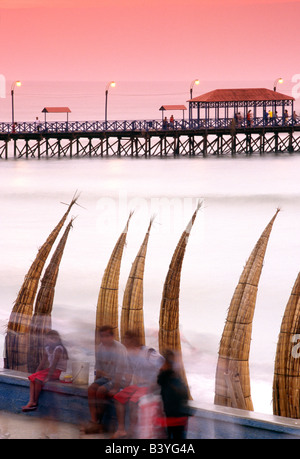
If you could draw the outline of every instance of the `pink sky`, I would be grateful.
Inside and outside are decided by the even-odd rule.
[[[197,78],[204,80],[240,80],[244,81],[271,80],[280,76],[291,79],[294,74],[300,73],[298,54],[300,47],[299,22],[300,14],[300,1],[276,0],[92,0],[0,0],[1,67],[0,72],[8,80],[97,80],[101,81],[120,80],[134,81],[157,80],[190,80]]]

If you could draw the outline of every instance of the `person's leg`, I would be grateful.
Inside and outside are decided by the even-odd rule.
[[[138,405],[136,402],[132,402],[132,400],[129,404],[129,424],[128,437],[131,438],[135,438],[136,434],[136,429],[138,414]]]
[[[27,408],[36,407],[37,405],[35,395],[36,390],[35,389],[35,381],[30,381],[30,393],[29,400],[26,406],[22,407],[22,410],[25,411],[26,411]]]
[[[97,391],[99,387],[100,386],[96,383],[92,383],[88,388],[88,400],[89,408],[91,416],[91,421],[95,423],[98,423],[98,419],[97,400]]]
[[[115,405],[117,418],[118,426],[117,431],[114,433],[113,438],[120,438],[124,437],[128,434],[127,433],[125,429],[125,413],[126,405],[115,400]]]
[[[41,381],[37,379],[33,378],[31,379],[30,380],[30,390],[29,401],[26,406],[22,407],[22,411],[29,411],[33,409],[36,409],[38,405],[38,401],[40,393],[42,389],[42,381]]]
[[[42,390],[43,384],[42,382],[36,379],[34,383],[34,398],[33,400],[34,404],[38,405],[38,402],[40,394]]]
[[[149,392],[147,387],[140,387],[136,386],[136,388],[132,395],[130,399],[129,408],[129,430],[128,434],[129,438],[135,438],[137,433],[136,429],[138,420],[138,405],[140,398],[147,394]]]
[[[100,423],[101,423],[104,411],[106,407],[108,394],[109,391],[106,385],[102,385],[100,386],[99,386],[96,392],[96,408],[97,418],[99,422]]]
[[[100,387],[98,383],[94,383],[88,387],[88,401],[91,418],[90,422],[84,429],[85,433],[98,433],[102,431],[102,427],[100,424],[104,409],[104,403],[106,402],[106,398],[108,390],[104,385],[100,385]]]
[[[118,424],[118,428],[113,437],[114,438],[121,438],[127,435],[125,423],[126,407],[132,404],[128,402],[130,402],[133,396],[136,392],[139,386],[132,385],[126,387],[114,396],[114,399],[116,410]]]

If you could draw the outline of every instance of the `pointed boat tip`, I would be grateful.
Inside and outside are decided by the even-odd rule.
[[[134,210],[131,210],[128,217],[125,227],[122,233],[123,233],[123,234],[128,232],[128,229],[130,221],[134,213]]]
[[[77,202],[81,194],[81,193],[76,190],[70,203],[66,203],[61,201],[61,203],[68,206],[68,209],[69,211],[74,204],[78,205],[80,207],[85,208],[77,203],[79,202]]]
[[[193,213],[192,217],[187,226],[185,232],[188,234],[190,234],[192,227],[196,218],[198,212],[201,207],[202,207],[203,201],[202,201],[199,199],[197,203],[197,206],[194,212]]]
[[[272,222],[272,224],[275,220],[278,214],[281,210],[281,208],[279,207],[277,207],[276,211],[271,220],[270,223]]]
[[[150,230],[155,219],[157,215],[155,214],[151,216],[147,232],[150,232]]]
[[[70,204],[69,207],[72,207],[74,204],[79,205],[78,202],[77,202],[81,194],[80,191],[79,193],[77,189],[76,192],[74,194]]]
[[[68,225],[73,228],[73,223],[75,219],[77,219],[78,216],[72,216]]]
[[[201,208],[203,204],[203,200],[198,199],[196,210],[197,211]]]

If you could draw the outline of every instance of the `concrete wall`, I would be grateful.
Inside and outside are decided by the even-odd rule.
[[[37,411],[22,414],[27,416],[48,417],[61,421],[70,423],[79,424],[89,421],[89,412],[87,398],[87,386],[75,386],[72,384],[67,384],[60,382],[51,382],[46,384],[41,393],[39,400],[39,406]],[[15,413],[22,413],[21,407],[26,405],[29,399],[29,387],[30,383],[25,373],[8,370],[0,370],[0,409]]]
[[[264,415],[247,411],[213,405],[195,405],[195,415],[189,419],[189,425],[188,438],[193,439],[269,439],[300,438],[300,421],[269,415]],[[60,382],[51,382],[46,385],[41,394],[38,410],[28,413],[22,413],[23,416],[48,417],[61,421],[76,424],[81,424],[89,421],[89,413],[87,395],[87,386],[77,386]],[[29,398],[29,382],[26,374],[9,370],[0,369],[0,410],[16,413],[21,413],[21,407],[27,403]]]

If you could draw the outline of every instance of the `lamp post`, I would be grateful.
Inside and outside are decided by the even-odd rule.
[[[12,123],[14,126],[14,90],[15,86],[19,87],[21,86],[21,82],[19,80],[12,82],[11,90],[12,106]]]
[[[283,79],[281,78],[277,78],[274,82],[273,87],[274,91],[276,91],[277,85],[278,83],[282,84],[283,83]]]
[[[107,108],[108,92],[110,87],[115,87],[116,85],[117,84],[113,81],[112,81],[108,83],[106,87],[105,94],[105,124],[107,121]]]
[[[192,81],[190,87],[190,99],[194,98],[193,97],[193,90],[194,84],[199,85],[200,83],[199,79],[196,79]],[[192,116],[192,104],[190,101],[189,106],[189,119],[191,122]]]
[[[196,80],[193,80],[190,86],[190,96],[191,100],[193,96],[193,88],[194,84],[199,85],[200,83],[199,79],[194,79]]]

